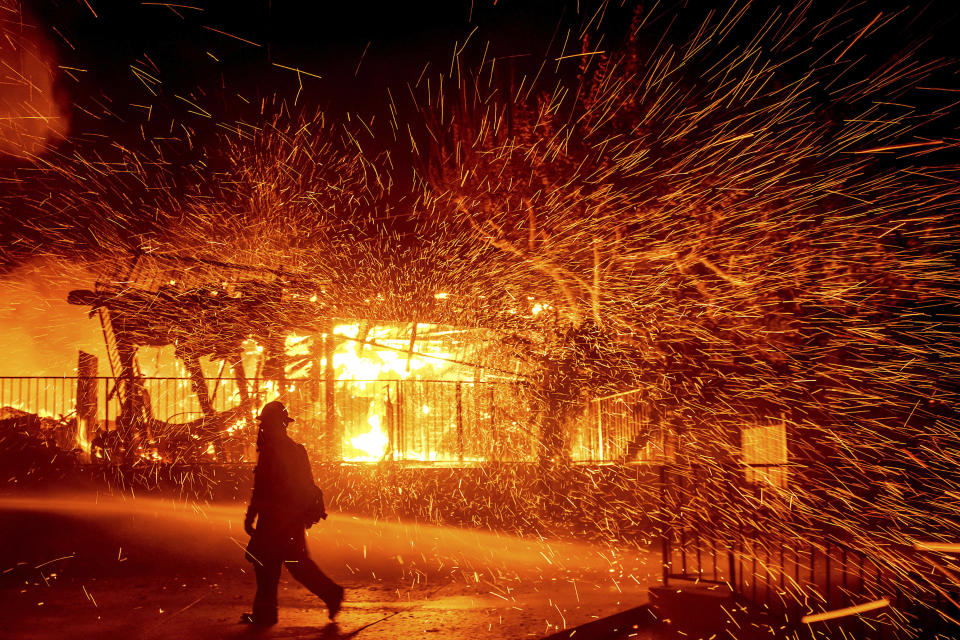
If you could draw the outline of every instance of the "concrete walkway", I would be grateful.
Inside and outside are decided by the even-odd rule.
[[[320,566],[348,589],[347,600],[335,626],[329,623],[322,603],[285,574],[280,591],[280,625],[261,632],[237,623],[241,613],[248,610],[254,587],[251,566],[243,560],[242,505],[192,506],[149,498],[125,499],[90,496],[41,498],[0,498],[0,636],[22,638],[348,638],[538,638],[644,604],[649,586],[659,579],[658,554],[624,547],[511,536],[481,531],[382,521],[336,513],[309,532],[311,553]]]

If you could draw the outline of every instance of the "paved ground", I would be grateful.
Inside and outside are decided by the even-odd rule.
[[[281,624],[259,633],[236,622],[249,607],[254,585],[250,565],[243,560],[242,505],[199,507],[148,498],[125,499],[78,496],[50,498],[0,498],[0,637],[23,638],[369,638],[537,638],[645,603],[649,584],[655,583],[659,572],[656,554],[642,550],[503,535],[479,531],[379,521],[336,513],[309,533],[311,553],[323,569],[348,589],[347,602],[335,625],[329,624],[322,603],[286,575],[281,583]]]

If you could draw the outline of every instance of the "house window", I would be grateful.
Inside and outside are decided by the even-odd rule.
[[[745,466],[745,478],[748,483],[765,484],[785,488],[788,482],[786,427],[783,422],[767,425],[744,428],[742,435],[742,461]]]

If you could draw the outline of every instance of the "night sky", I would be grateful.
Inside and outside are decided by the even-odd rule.
[[[381,3],[284,2],[276,0],[175,3],[77,0],[53,2],[24,2],[24,7],[55,52],[58,66],[57,95],[61,105],[71,105],[71,134],[106,135],[113,140],[136,139],[144,105],[155,107],[151,119],[174,118],[203,133],[205,122],[190,115],[191,107],[175,96],[189,98],[220,121],[254,117],[247,103],[275,96],[343,118],[349,112],[368,118],[386,115],[389,88],[402,117],[410,115],[406,85],[440,73],[449,74],[455,49],[467,66],[484,58],[508,62],[517,78],[535,76],[542,62],[576,52],[585,24],[600,50],[619,41],[630,21],[633,3],[469,0],[461,2]],[[905,14],[873,36],[868,45],[849,54],[876,63],[899,55],[915,42],[922,42],[921,58],[956,57],[957,51],[952,37],[960,10],[954,2],[935,0],[906,9],[901,2],[884,1],[838,7],[833,3],[816,3],[808,14],[811,25],[832,16],[831,28],[843,29],[901,12]],[[682,42],[710,11],[725,12],[732,6],[725,2],[680,2],[652,8],[653,19],[671,27],[664,37]],[[767,14],[758,10],[754,19],[749,12],[732,35],[742,40],[760,27]],[[549,64],[539,78],[545,90],[556,82]],[[785,79],[805,71],[784,60]],[[149,73],[156,81],[145,83],[131,68]],[[569,80],[576,67],[560,68],[562,79]]]
[[[407,101],[405,83],[415,83],[427,64],[427,74],[448,73],[455,46],[460,50],[471,33],[469,56],[478,57],[489,41],[492,55],[514,60],[520,74],[538,67],[550,45],[568,29],[584,20],[575,7],[556,2],[529,2],[517,4],[438,2],[414,3],[313,3],[239,0],[235,1],[176,4],[119,2],[85,4],[81,2],[39,3],[31,9],[56,49],[60,65],[85,70],[60,74],[60,98],[103,118],[92,123],[80,113],[74,116],[74,133],[109,128],[111,136],[129,136],[132,122],[143,114],[127,104],[155,105],[160,114],[188,118],[189,107],[173,96],[191,96],[220,121],[246,116],[244,104],[275,95],[342,117],[349,112],[369,117],[385,111],[388,87],[403,107]],[[154,97],[130,69],[137,66],[160,81]],[[104,116],[104,102],[117,117]],[[202,129],[202,122],[189,122]]]
[[[637,543],[636,532],[673,536],[682,517],[700,518],[740,547],[741,557],[766,573],[776,541],[792,545],[795,577],[805,561],[814,583],[819,534],[870,558],[873,588],[846,595],[844,606],[914,592],[938,603],[957,588],[955,558],[916,555],[929,540],[958,549],[960,442],[960,242],[960,134],[960,1],[755,1],[453,0],[421,3],[73,0],[0,4],[0,355],[0,376],[73,376],[78,349],[98,355],[105,373],[107,325],[118,344],[173,347],[182,361],[241,362],[256,339],[257,384],[287,395],[282,356],[309,333],[333,346],[336,321],[366,332],[377,323],[483,329],[491,363],[516,363],[512,375],[456,380],[456,423],[438,424],[447,442],[463,441],[461,384],[509,383],[516,394],[489,403],[490,433],[476,478],[477,497],[458,491],[413,493],[368,475],[368,491],[344,474],[344,509],[396,505],[424,523],[479,527],[485,510],[492,530],[576,533],[596,541]],[[163,422],[157,441],[129,451],[134,465],[177,460],[176,439],[188,433],[171,415],[146,422],[128,411],[133,427]],[[683,504],[629,465],[652,463],[654,449],[664,470],[676,464],[691,499]],[[797,608],[832,608],[829,569],[825,600],[797,588]],[[571,484],[576,460],[616,472],[599,484],[592,470]],[[420,450],[391,459],[430,461],[430,435]],[[448,520],[434,508],[434,496],[467,518]],[[223,421],[211,437],[242,438]],[[445,415],[416,401],[411,416]],[[350,335],[354,356],[375,345]],[[500,462],[528,464],[528,480]],[[222,513],[219,526],[229,532],[238,514]],[[95,449],[76,432],[66,445]],[[745,526],[762,544],[742,547]],[[13,621],[30,623],[20,600]],[[657,490],[657,508],[639,497]],[[520,453],[501,456],[501,440]],[[236,557],[235,542],[215,533]]]
[[[583,33],[594,51],[617,51],[629,26],[636,4],[612,2],[488,1],[405,3],[306,3],[269,0],[177,3],[78,0],[53,2],[23,2],[23,22],[50,60],[53,78],[52,96],[63,119],[61,135],[50,137],[48,148],[67,156],[116,160],[122,148],[150,159],[159,154],[173,176],[164,188],[172,197],[196,184],[195,168],[216,173],[223,129],[241,122],[258,126],[279,112],[317,114],[371,133],[364,143],[367,156],[390,153],[391,178],[399,184],[384,205],[392,216],[408,207],[405,199],[417,160],[411,152],[410,134],[423,146],[429,140],[411,96],[435,92],[440,75],[455,80],[454,54],[464,73],[485,73],[496,59],[493,81],[504,89],[537,86],[525,98],[553,91],[558,85],[577,87]],[[883,25],[844,54],[853,64],[850,76],[907,56],[923,61],[957,57],[953,34],[960,10],[954,2],[937,0],[907,9],[888,1],[837,7],[834,3],[814,2],[803,19],[812,28],[803,34],[812,51],[836,33],[852,33],[879,20]],[[34,253],[57,248],[63,228],[85,227],[42,206],[47,191],[60,189],[34,162],[0,153],[0,175],[4,180],[2,224],[10,237],[28,237],[27,244],[5,242],[0,262],[9,268]],[[640,7],[649,17],[648,33],[662,32],[665,42],[684,43],[706,17],[740,10],[741,4],[721,2],[681,2]],[[763,28],[767,9],[746,11],[724,43],[746,43]],[[766,51],[779,63],[778,80],[784,86],[807,73],[811,56],[777,59],[776,51]],[[826,118],[841,121],[848,116],[847,105],[833,103],[826,88],[821,95],[811,92]],[[913,93],[910,104],[931,111],[949,103],[949,92]],[[953,122],[942,117],[917,130],[921,136],[955,136]],[[931,85],[952,86],[955,72],[939,70],[929,78]],[[134,233],[150,225],[125,210],[127,229]],[[42,222],[23,224],[39,208]],[[443,88],[448,96],[456,92],[452,80]],[[386,125],[391,117],[400,125],[396,132]],[[892,156],[878,161],[899,162]]]

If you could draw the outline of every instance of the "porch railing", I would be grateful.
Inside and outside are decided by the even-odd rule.
[[[208,420],[189,378],[139,378],[147,422],[143,439],[155,441],[172,438],[188,441],[208,436],[211,424],[234,439],[232,450],[204,450],[202,454],[230,461],[250,456],[256,431],[253,418],[266,401],[281,398],[296,421],[290,428],[292,436],[320,453],[332,421],[335,436],[341,439],[342,460],[472,463],[482,461],[532,461],[537,450],[520,384],[506,383],[430,380],[335,380],[332,394],[327,394],[323,381],[290,379],[283,382],[226,378],[208,381],[209,412],[229,417],[228,422]],[[0,377],[0,422],[35,415],[38,434],[60,448],[89,447],[100,430],[107,435],[117,430],[121,409],[113,377]],[[241,411],[244,395],[249,398],[249,411]],[[328,396],[334,400],[331,407],[326,406]]]

